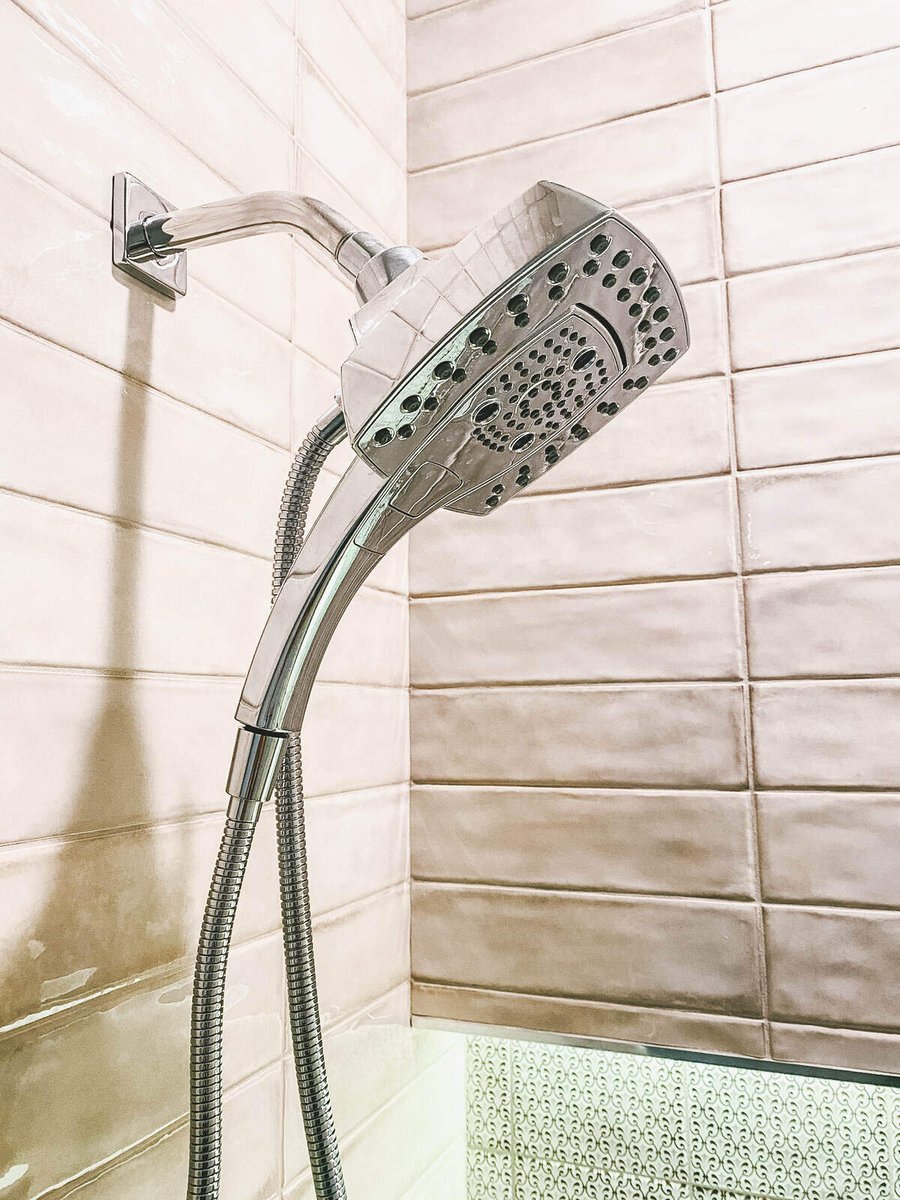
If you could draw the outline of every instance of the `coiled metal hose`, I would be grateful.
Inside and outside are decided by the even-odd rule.
[[[308,883],[300,734],[291,733],[288,740],[276,794],[276,817],[284,946],[290,1022],[299,1096],[317,1200],[345,1200],[346,1194],[330,1098],[319,1015]],[[328,453],[344,435],[343,415],[337,410],[318,423],[307,436],[294,459],[284,491],[277,529],[273,574],[273,597],[277,594],[302,545],[313,486]]]
[[[225,976],[233,923],[257,818],[236,819],[228,816],[215,866],[202,923],[195,969],[192,1008],[190,1074],[190,1135],[188,1200],[215,1200],[219,1192],[222,1132],[221,1128],[222,1058]]]
[[[327,1080],[318,1008],[307,871],[300,737],[293,733],[289,738],[277,791],[276,815],[284,942],[290,1017],[298,1086],[317,1200],[346,1200],[345,1190]],[[258,804],[249,810],[237,805],[226,820],[201,927],[193,989],[190,1070],[190,1136],[187,1200],[217,1200],[219,1193],[222,1134],[222,1058],[225,978],[234,918],[258,816]],[[302,545],[312,490],[327,455],[345,436],[343,415],[336,407],[312,429],[294,457],[285,488],[278,521],[273,574],[273,595],[277,593]]]

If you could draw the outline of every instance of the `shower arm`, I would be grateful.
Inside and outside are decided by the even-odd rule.
[[[388,246],[322,201],[295,192],[265,191],[224,199],[186,209],[177,209],[134,177],[124,172],[113,176],[112,228],[114,265],[171,298],[186,294],[185,251],[271,232],[303,233],[329,253],[337,264],[356,281],[358,296],[365,302],[421,257],[421,253],[410,246]]]

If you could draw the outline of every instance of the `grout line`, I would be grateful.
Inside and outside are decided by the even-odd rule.
[[[409,178],[432,174],[442,171],[449,171],[471,164],[510,154],[523,149],[544,148],[549,144],[629,121],[642,118],[654,113],[669,112],[692,105],[707,103],[712,99],[710,93],[704,92],[686,99],[658,105],[632,113],[597,121],[560,132],[509,144],[472,154],[410,169],[407,173]],[[631,207],[639,203],[648,203],[652,200],[668,198],[661,196],[639,200],[633,200],[619,207]]]
[[[511,74],[520,69],[557,60],[584,50],[632,36],[650,29],[690,21],[696,22],[701,15],[700,8],[660,16],[637,24],[590,36],[585,40],[565,44],[527,58],[515,60],[484,69],[478,73],[408,92],[408,99],[416,99],[426,96],[431,96],[473,83],[493,80],[498,76]],[[651,110],[637,110],[642,112]]]
[[[369,36],[367,31],[358,21],[355,14],[347,5],[344,0],[338,0],[339,5],[362,38],[385,70],[406,97],[407,93],[405,68],[402,73],[395,73],[391,65],[381,55],[378,48]],[[405,49],[405,31],[406,23],[405,12],[401,11],[400,16],[404,25],[404,51]],[[404,55],[404,69],[406,60]]]
[[[771,76],[766,76],[725,87],[719,87],[716,73],[716,91],[720,94],[728,94],[760,87],[762,85],[801,75],[809,75],[818,71],[857,62],[866,62],[876,57],[893,55],[897,53],[898,46],[889,46],[853,54],[845,58],[840,58],[787,70]]]
[[[718,227],[721,288],[724,294],[722,333],[727,353],[726,378],[729,400],[727,405],[731,490],[733,552],[738,573],[739,585],[737,589],[742,685],[743,737],[750,805],[749,854],[755,894],[755,913],[757,982],[763,1027],[764,1054],[768,1057],[772,1055],[766,933],[762,903],[763,897],[761,827],[756,787],[757,779],[752,700],[750,682],[750,652],[740,489],[738,485],[738,456],[733,384],[732,332],[728,299],[728,278],[725,265],[726,253],[722,193],[721,138],[718,117],[718,90],[711,6],[706,4],[705,36],[713,88],[711,110],[716,181],[715,200]]]

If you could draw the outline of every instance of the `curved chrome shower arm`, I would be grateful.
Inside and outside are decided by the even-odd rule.
[[[135,177],[123,171],[113,176],[112,226],[114,266],[172,299],[186,293],[185,251],[271,232],[302,233],[326,250],[356,282],[359,298],[365,302],[422,256],[413,247],[390,247],[320,200],[293,192],[266,191],[225,199],[190,208],[177,209]]]

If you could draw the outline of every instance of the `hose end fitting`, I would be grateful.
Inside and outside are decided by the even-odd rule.
[[[262,806],[272,795],[287,743],[287,734],[256,730],[246,726],[241,726],[237,734],[226,789],[231,799],[228,814],[231,819],[255,821]]]

